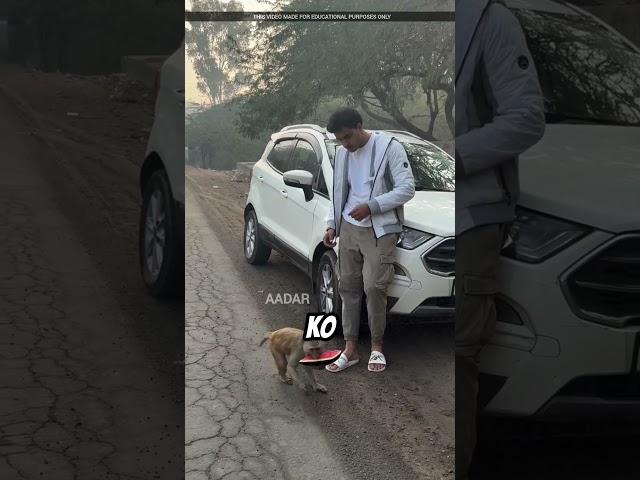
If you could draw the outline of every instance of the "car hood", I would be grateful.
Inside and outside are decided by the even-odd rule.
[[[543,140],[520,158],[520,179],[522,194],[519,202],[522,206],[604,230],[616,233],[640,229],[640,127],[562,124],[558,125],[548,125]]]
[[[416,191],[414,198],[404,205],[405,226],[423,231],[440,236],[453,236],[455,232],[455,192]]]

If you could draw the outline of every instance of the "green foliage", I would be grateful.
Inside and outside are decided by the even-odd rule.
[[[186,123],[185,135],[186,145],[190,148],[190,152],[188,164],[205,168],[225,170],[235,168],[237,162],[252,162],[257,160],[263,151],[269,139],[269,135],[264,135],[256,139],[248,139],[239,132],[234,123],[238,109],[238,105],[219,105],[189,116]]]
[[[185,28],[185,45],[187,54],[191,59],[198,78],[198,90],[207,96],[211,104],[222,104],[236,93],[239,87],[240,79],[235,77],[239,72],[235,57],[229,43],[229,38],[241,38],[246,34],[247,26],[240,23],[214,22],[190,22]],[[192,11],[242,11],[242,3],[233,0],[228,2],[215,0],[192,0]]]
[[[239,113],[243,106],[239,101],[222,105],[213,106],[187,117],[186,126],[186,145],[190,148],[190,152],[188,164],[204,168],[223,170],[236,168],[236,162],[252,162],[257,160],[263,151],[272,133],[279,130],[287,124],[302,123],[314,123],[321,126],[325,126],[331,113],[345,105],[347,98],[336,98],[320,104],[314,114],[304,117],[295,117],[293,121],[282,124],[270,130],[266,130],[252,138],[246,136],[243,132]],[[363,113],[364,124],[371,129],[401,129],[400,125],[389,125],[379,121]],[[438,172],[432,168],[422,175],[431,175]],[[427,107],[424,103],[415,108]],[[446,126],[442,128],[447,131]]]
[[[208,96],[213,107],[188,119],[186,132],[188,145],[207,154],[203,164],[202,155],[192,156],[191,163],[210,168],[232,168],[237,161],[255,161],[261,153],[271,133],[293,123],[314,123],[324,126],[332,112],[346,105],[354,106],[362,112],[366,128],[407,130],[428,139],[450,140],[453,135],[453,76],[454,26],[450,23],[427,24],[423,22],[383,23],[306,22],[237,24],[191,22],[187,27],[186,46],[200,80],[198,88]],[[366,0],[276,0],[269,3],[280,9],[317,11],[328,10],[425,10],[425,1],[379,1],[373,6]],[[193,1],[193,10],[237,10],[237,3],[213,0]],[[440,9],[450,8],[449,2],[443,1]]]
[[[454,24],[414,22],[281,22],[260,22],[252,33],[251,44],[235,45],[239,64],[247,73],[239,118],[243,133],[251,137],[316,114],[320,105],[337,98],[345,100],[382,124],[406,130],[428,139],[435,139],[436,122],[443,106],[448,130],[445,138],[452,137],[454,99],[453,82]],[[334,0],[321,2],[306,0],[294,0],[290,2],[278,2],[284,10],[365,10],[371,5],[363,0]],[[388,9],[407,9],[404,3]],[[421,111],[414,111],[417,104],[425,106]]]

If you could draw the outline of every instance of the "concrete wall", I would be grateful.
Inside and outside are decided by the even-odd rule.
[[[32,22],[23,22],[18,24],[14,23],[9,24],[8,29],[8,55],[9,59],[15,62],[30,66],[40,67],[43,62],[36,43],[37,34],[37,30]]]
[[[33,16],[13,17],[9,26],[9,56],[13,61],[46,71],[60,71],[64,73],[93,74],[102,74],[121,71],[122,56],[135,55],[169,55],[178,47],[184,35],[183,7],[178,6],[160,7],[143,11],[139,7],[130,15],[128,11],[115,9],[113,13],[115,17],[106,21],[101,15],[82,12],[84,16],[61,15],[55,18],[37,18]]]
[[[8,24],[6,20],[0,20],[0,56],[6,56],[8,52]]]

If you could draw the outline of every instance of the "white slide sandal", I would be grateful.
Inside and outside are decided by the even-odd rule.
[[[332,373],[337,373],[359,363],[359,358],[349,361],[345,354],[342,352],[338,359],[334,362],[330,364],[325,367],[326,370]],[[331,369],[330,367],[334,365],[338,368]]]
[[[372,372],[379,373],[386,369],[386,359],[383,353],[378,351],[372,351],[369,359],[368,366],[368,370]],[[383,365],[383,368],[374,370],[370,367],[375,364]]]

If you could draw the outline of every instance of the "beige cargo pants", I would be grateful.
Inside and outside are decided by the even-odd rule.
[[[371,333],[371,341],[376,342],[383,340],[386,322],[387,289],[393,278],[396,246],[399,234],[388,234],[376,240],[372,227],[362,227],[343,221],[341,226],[338,253],[338,270],[339,290],[342,300],[342,326],[345,340],[357,341],[359,330],[363,290],[366,295],[368,315],[368,322]]]

